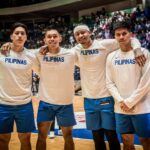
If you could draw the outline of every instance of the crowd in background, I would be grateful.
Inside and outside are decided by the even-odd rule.
[[[86,24],[91,28],[92,34],[92,35],[98,39],[104,39],[113,38],[112,28],[112,24],[117,21],[120,20],[126,19],[131,20],[133,36],[136,36],[140,41],[143,47],[144,47],[150,50],[150,14],[147,14],[147,12],[142,10],[138,7],[132,12],[128,13],[125,11],[119,11],[111,13],[107,13],[107,12],[104,7],[99,11],[96,12],[98,13],[93,13],[92,12],[90,16],[84,16],[80,18],[77,22],[71,22],[69,26],[68,22],[66,23],[64,18],[62,17],[54,17],[50,18],[48,22],[41,23],[37,23],[30,25],[29,26],[29,33],[28,40],[26,44],[26,47],[30,49],[35,48],[37,48],[43,45],[43,36],[47,27],[55,27],[59,30],[62,35],[63,39],[62,45],[67,48],[69,48],[75,45],[75,41],[73,35],[73,29],[75,25],[81,23]],[[0,43],[5,42],[9,40],[9,29],[1,29],[0,34]]]

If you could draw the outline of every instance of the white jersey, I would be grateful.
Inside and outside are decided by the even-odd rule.
[[[150,113],[150,55],[148,51],[144,49],[142,49],[147,59],[146,63],[144,67],[140,67],[135,61],[134,55],[133,51],[126,52],[122,52],[120,49],[116,51],[109,54],[108,59],[107,57],[106,72],[107,86],[110,92],[115,99],[115,111],[116,113],[127,114],[139,114]],[[122,102],[120,101],[124,101],[127,106],[134,109],[133,112],[127,113],[123,111],[120,107],[119,102]]]
[[[32,71],[33,61],[35,60],[35,56],[34,55],[30,53],[25,49],[23,52],[18,53],[12,50],[11,50],[9,55],[8,57],[1,55],[0,56],[0,104],[13,105],[20,105],[25,104],[31,101],[31,94],[32,76]]]
[[[74,95],[74,72],[75,58],[76,60],[75,53],[72,51],[61,48],[60,52],[56,54],[48,53],[44,56],[38,53],[37,56],[37,61],[34,68],[35,70],[35,72],[40,72],[38,73],[40,76],[39,91],[38,96],[39,94],[39,99],[45,102],[53,104],[64,105],[72,104],[72,102]]]
[[[81,44],[79,44],[76,46],[74,48],[77,54],[78,58],[78,64],[80,68],[81,80],[82,91],[83,97],[90,98],[96,98],[94,99],[106,97],[110,96],[110,95],[106,87],[105,70],[106,58],[109,53],[113,50],[117,49],[118,48],[118,44],[116,40],[111,39],[109,40],[101,40],[103,41],[94,40],[92,44],[88,49],[84,49]]]

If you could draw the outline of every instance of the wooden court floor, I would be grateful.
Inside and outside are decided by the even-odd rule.
[[[58,136],[53,139],[51,139],[47,138],[47,150],[63,150],[64,142],[62,137],[60,136]],[[75,150],[94,150],[94,145],[92,141],[93,140],[80,139],[74,138],[75,146]],[[20,149],[20,145],[17,134],[14,130],[14,133],[12,133],[11,140],[9,146],[9,150],[18,150]],[[74,99],[73,104],[74,102],[74,108],[75,112],[80,112],[84,111],[83,108],[83,98],[80,96],[75,96]],[[32,150],[35,150],[37,138],[37,134],[33,133],[31,137]],[[39,101],[38,101],[36,97],[33,97],[33,102],[34,112],[35,118],[37,115],[37,110]],[[142,150],[141,146],[137,146],[136,149],[137,150]]]

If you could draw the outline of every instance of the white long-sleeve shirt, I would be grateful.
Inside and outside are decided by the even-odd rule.
[[[11,50],[9,55],[8,57],[1,55],[0,56],[0,104],[13,105],[20,105],[25,104],[31,101],[31,94],[32,76],[32,71],[33,61],[35,60],[35,56],[29,52],[26,49],[22,52],[18,53],[12,50]]]
[[[120,49],[108,55],[107,59],[106,68],[106,77],[107,87],[110,92],[115,99],[115,111],[116,113],[127,114],[139,114],[150,113],[150,55],[148,51],[144,49],[142,49],[144,54],[145,55],[147,59],[146,63],[143,67],[139,67],[139,65],[135,62],[134,55],[133,51],[126,52],[122,52]],[[134,108],[133,112],[127,113],[123,111],[120,107],[119,102],[122,102],[120,101],[124,101],[126,105],[130,108]]]
[[[80,68],[81,79],[82,93],[83,97],[90,98],[96,98],[94,99],[106,97],[110,96],[110,94],[107,89],[106,86],[105,68],[106,64],[106,59],[108,54],[113,51],[119,48],[118,42],[116,40],[112,39],[106,39],[108,40],[97,41],[99,40],[94,40],[92,44],[89,48],[85,49],[83,47],[81,44],[79,44],[73,48],[76,52],[78,57],[78,64]],[[134,49],[139,48],[140,46],[138,41],[135,40],[137,39],[133,39],[132,41]]]
[[[59,53],[56,54],[48,53],[44,56],[38,53],[37,56],[37,60],[34,66],[34,68],[35,72],[39,72],[38,74],[40,75],[39,92],[39,99],[45,102],[53,104],[62,105],[72,104],[72,102],[74,95],[74,75],[73,77],[74,71],[74,67],[76,59],[76,55],[75,55],[74,51],[68,50],[61,48]]]

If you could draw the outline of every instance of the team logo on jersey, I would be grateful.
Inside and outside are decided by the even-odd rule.
[[[116,60],[114,61],[115,65],[122,65],[131,64],[135,64],[136,63],[135,59],[119,59],[121,60]]]
[[[58,57],[54,56],[56,57],[52,56],[44,56],[43,59],[43,61],[50,62],[64,62],[64,57]]]
[[[80,51],[80,55],[92,55],[100,53],[99,52],[99,50],[98,49],[94,49],[92,50],[82,50]]]
[[[5,58],[5,63],[15,64],[19,64],[26,65],[27,63],[27,61],[25,60],[12,58]]]

